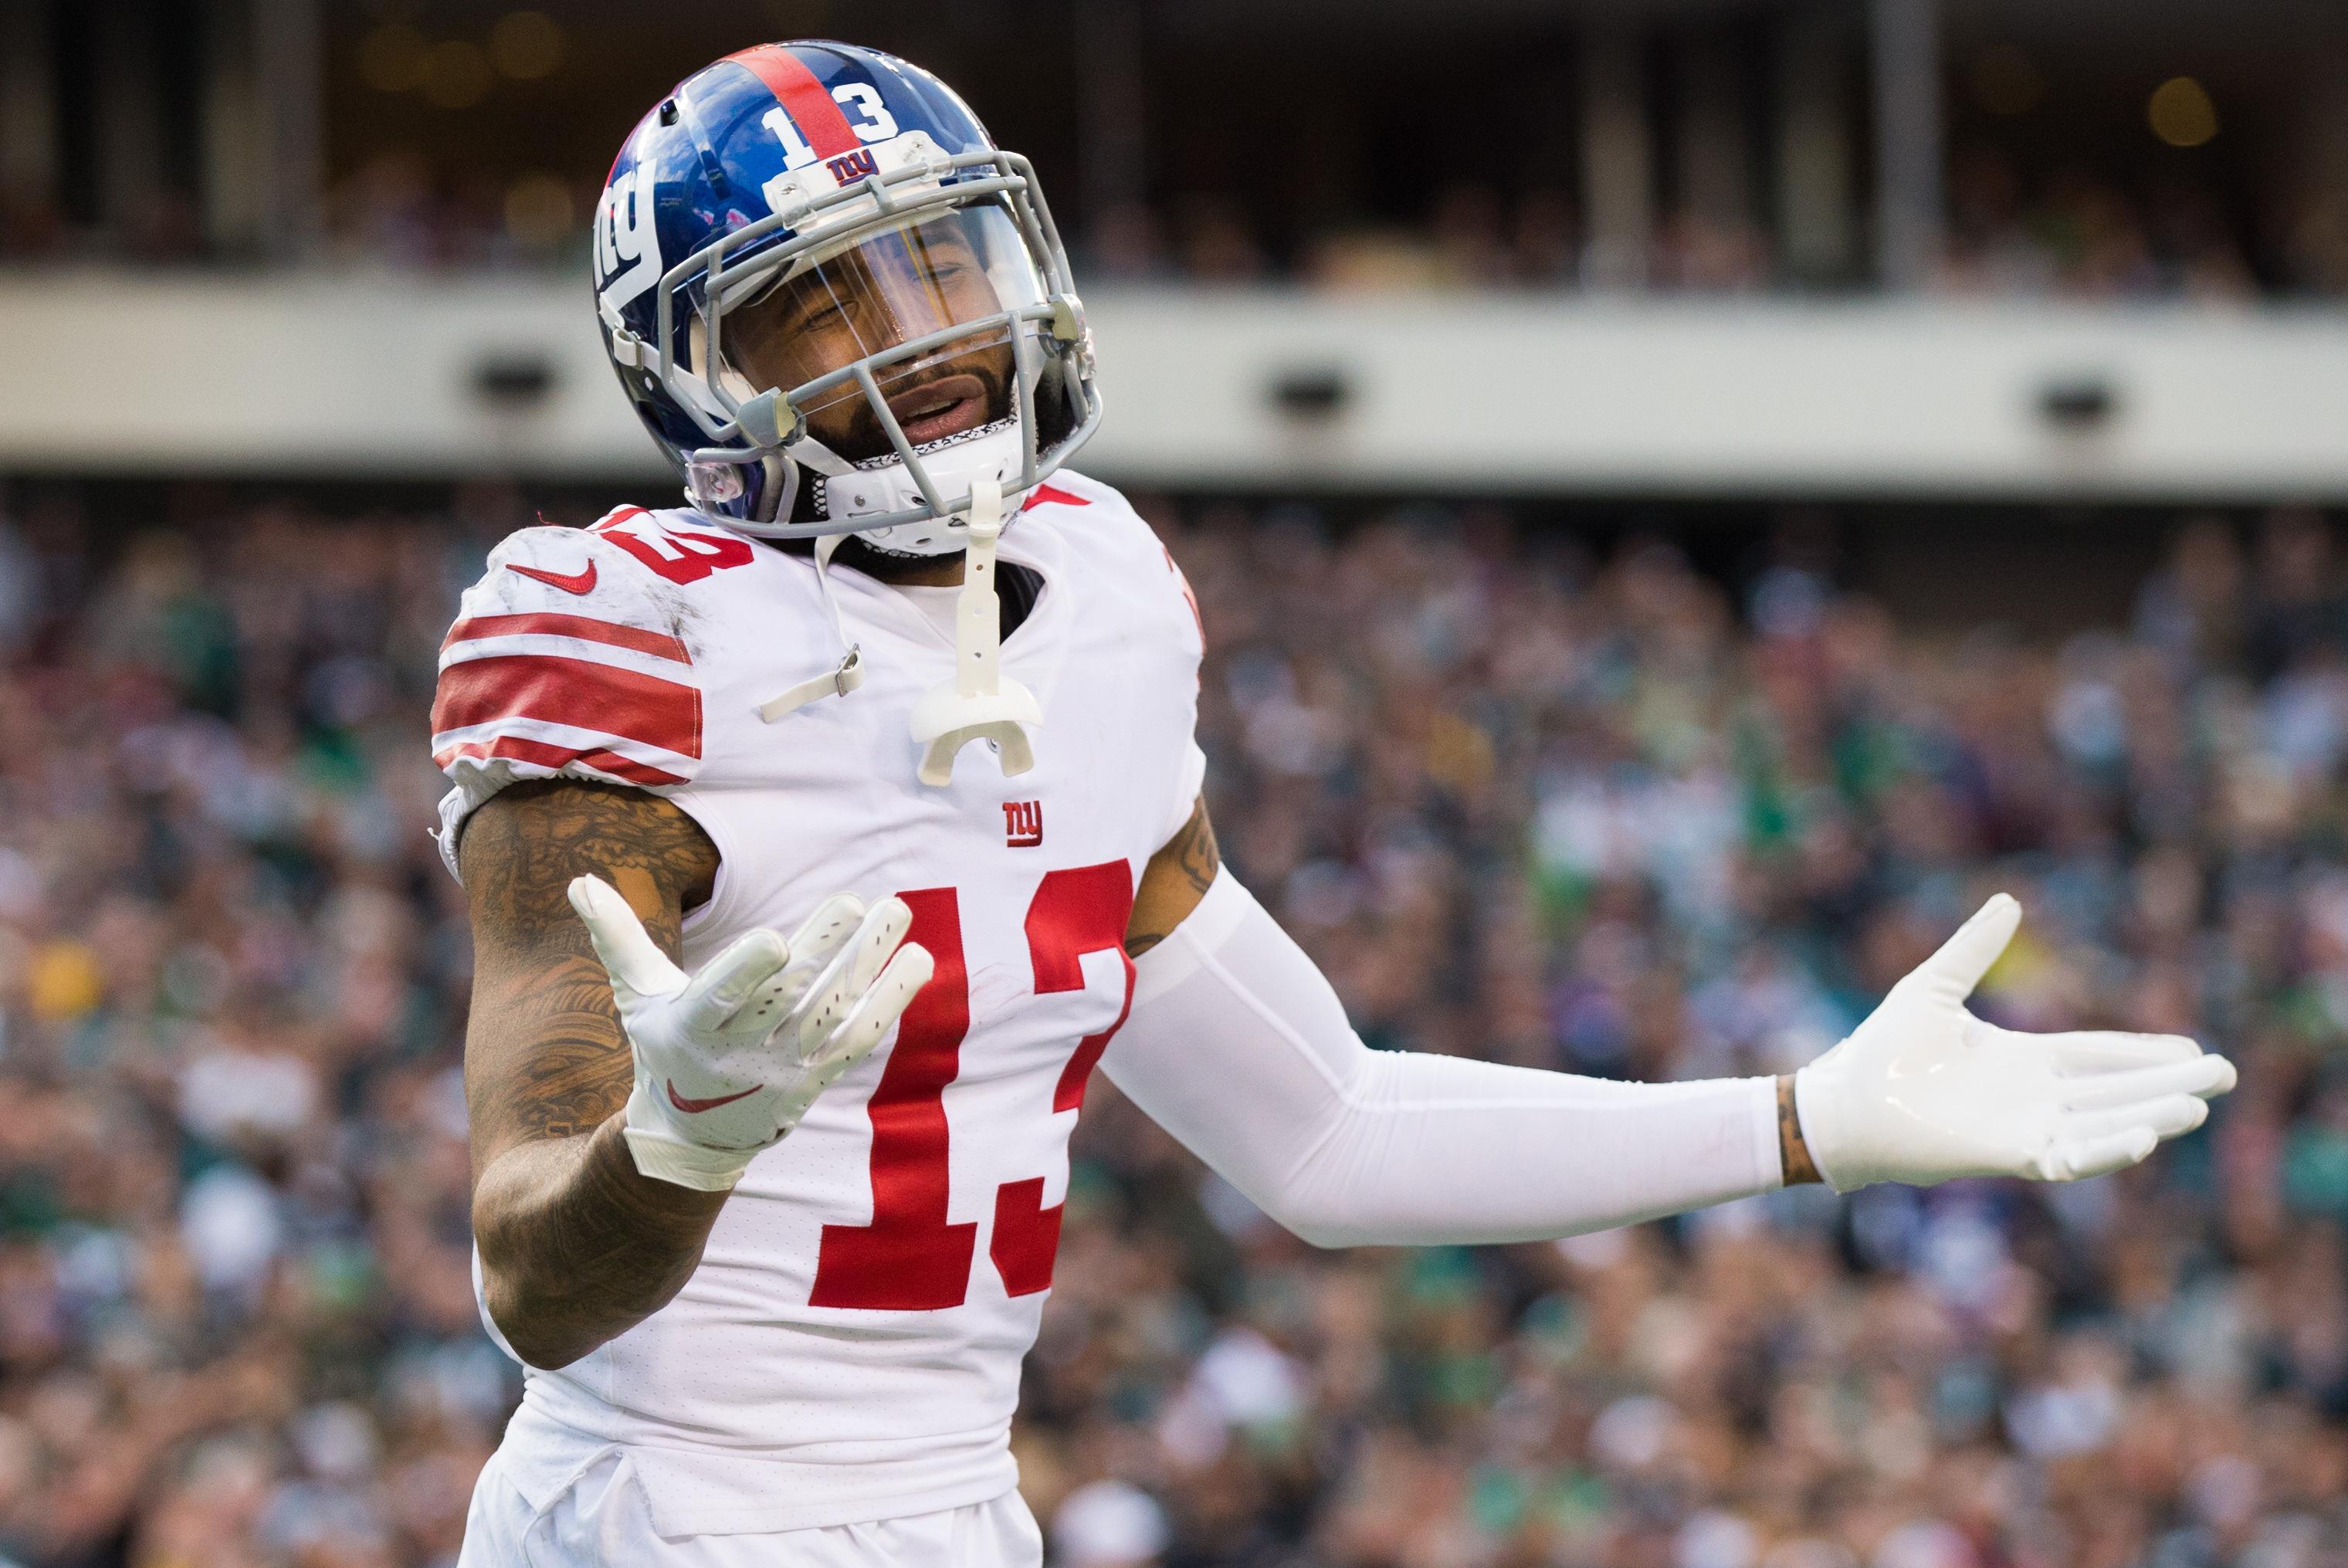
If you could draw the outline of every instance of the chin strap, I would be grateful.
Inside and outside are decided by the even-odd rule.
[[[911,710],[911,738],[923,748],[918,774],[922,783],[936,788],[950,785],[958,751],[973,740],[986,740],[997,748],[1005,777],[1021,775],[1034,767],[1033,747],[1023,726],[1042,723],[1039,702],[1025,686],[1002,675],[1000,665],[1000,611],[994,583],[997,543],[1003,526],[1003,493],[998,481],[978,478],[972,482],[964,561],[964,579],[955,609],[956,670],[953,676],[928,690]]]
[[[830,695],[846,696],[861,685],[860,645],[850,644],[828,574],[828,563],[847,535],[828,535],[816,540],[813,552],[819,591],[834,633],[836,644],[844,651],[839,664],[831,671],[798,683],[759,706],[757,711],[763,721],[774,724],[807,704]]]

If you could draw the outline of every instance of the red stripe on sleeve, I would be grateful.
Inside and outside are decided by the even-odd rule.
[[[458,643],[473,639],[523,634],[554,635],[596,642],[689,665],[692,661],[684,643],[674,637],[627,625],[579,615],[548,613],[528,613],[466,618],[453,625],[442,645],[443,651]]]
[[[1021,507],[1022,511],[1039,505],[1056,504],[1074,506],[1086,506],[1091,503],[1085,498],[1046,483],[1038,486]]]
[[[436,689],[432,723],[436,735],[509,718],[530,718],[572,726],[697,758],[701,754],[702,709],[699,691],[694,686],[586,660],[548,655],[506,655],[461,662],[441,673]]]
[[[686,782],[684,778],[648,765],[640,763],[607,749],[599,749],[582,753],[581,761],[599,770],[644,784],[667,784]]]
[[[826,159],[850,150],[860,145],[858,138],[832,97],[814,73],[786,46],[771,44],[754,46],[726,57],[755,74],[778,98],[818,156]]]
[[[687,782],[685,778],[604,749],[573,749],[518,737],[504,736],[489,742],[466,742],[445,749],[435,756],[435,764],[445,769],[458,758],[506,758],[536,764],[555,770],[574,762],[641,785],[673,785]]]
[[[588,532],[605,532],[636,516],[648,515],[648,509],[638,506],[623,505],[614,509],[589,526]]]

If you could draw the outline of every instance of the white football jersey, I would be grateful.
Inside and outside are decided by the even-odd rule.
[[[723,857],[712,898],[684,923],[687,970],[757,926],[788,932],[829,893],[904,897],[936,972],[882,1047],[823,1094],[793,1134],[755,1161],[718,1219],[699,1269],[670,1305],[561,1371],[532,1370],[505,1449],[520,1485],[555,1489],[592,1454],[626,1448],[664,1535],[798,1529],[911,1515],[996,1497],[1016,1483],[1007,1439],[1021,1370],[1049,1284],[1068,1173],[1066,1146],[1092,1067],[1126,1015],[1134,972],[1121,944],[1140,872],[1189,814],[1204,767],[1193,738],[1200,637],[1194,602],[1166,550],[1117,491],[1063,470],[1004,531],[1000,554],[1041,574],[1041,599],[1002,645],[1002,669],[1040,699],[1032,771],[1008,779],[987,746],[965,748],[948,788],[922,786],[908,717],[917,698],[953,672],[951,619],[852,569],[829,573],[848,638],[862,648],[863,685],[766,723],[758,707],[839,658],[810,559],[724,531],[691,512],[621,510],[589,530],[529,528],[499,545],[445,643],[434,713],[435,758],[455,783],[441,809],[448,852],[469,810],[513,779],[561,774],[637,785],[675,803],[704,826]]]

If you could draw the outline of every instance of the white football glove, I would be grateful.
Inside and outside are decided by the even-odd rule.
[[[825,901],[788,941],[769,928],[745,933],[690,978],[654,943],[625,900],[600,877],[580,876],[568,892],[607,972],[633,1058],[634,1080],[623,1127],[637,1170],[646,1176],[704,1191],[730,1191],[754,1157],[790,1131],[823,1088],[876,1047],[932,973],[932,957],[918,944],[903,943],[911,914],[901,899],[884,897],[868,912],[858,898],[842,893]]]
[[[2161,1140],[2192,1130],[2207,1119],[2207,1099],[2230,1090],[2237,1079],[2232,1064],[2185,1037],[2100,1031],[2033,1035],[2000,1028],[1971,1016],[1962,1004],[2013,937],[2022,914],[2017,902],[1998,893],[1924,964],[1901,980],[1852,1035],[1796,1073],[1796,1100],[1803,1138],[1822,1177],[1841,1193],[1883,1180],[1925,1185],[1962,1177],[2006,1176],[2065,1181],[2104,1174],[2142,1161]]]

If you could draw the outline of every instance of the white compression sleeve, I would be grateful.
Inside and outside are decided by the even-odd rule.
[[[1782,1184],[1774,1080],[1767,1078],[1634,1085],[1440,1056],[1371,1051],[1348,1025],[1338,997],[1314,964],[1227,872],[1186,920],[1138,961],[1132,1012],[1100,1065],[1140,1108],[1281,1223],[1315,1245],[1481,1243],[1545,1239],[1630,1223],[1773,1189]]]

